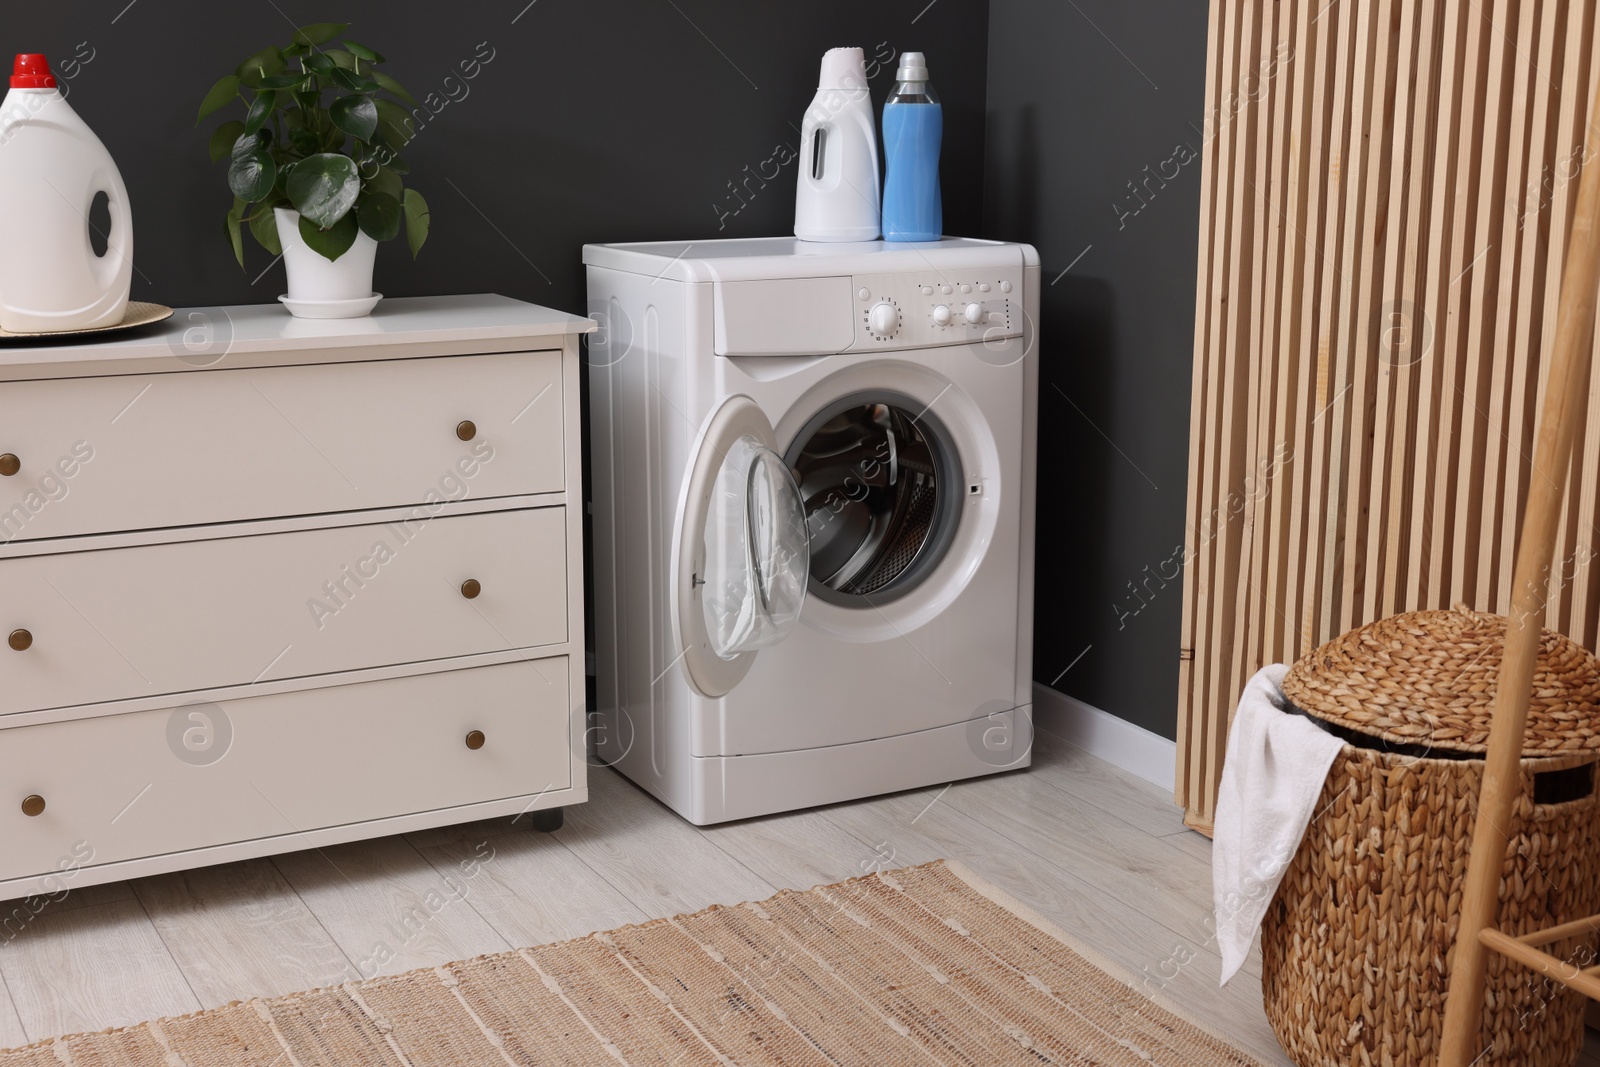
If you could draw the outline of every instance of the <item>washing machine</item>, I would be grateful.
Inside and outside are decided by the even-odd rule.
[[[930,785],[1027,766],[1031,750],[1031,669],[1039,262],[1031,246],[966,239],[921,243],[818,244],[785,238],[585,246],[590,316],[600,324],[588,347],[596,689],[591,734],[596,754],[695,824],[709,824]]]

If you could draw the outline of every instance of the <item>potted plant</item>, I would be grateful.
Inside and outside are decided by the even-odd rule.
[[[235,198],[224,227],[236,260],[243,266],[243,231],[247,228],[263,249],[285,259],[289,293],[281,298],[295,315],[324,318],[365,316],[380,298],[371,285],[376,244],[404,232],[414,257],[428,236],[429,212],[423,196],[403,183],[409,169],[399,154],[415,133],[407,107],[417,103],[399,82],[378,69],[385,59],[372,49],[346,39],[340,47],[322,47],[344,32],[347,24],[325,23],[300,27],[286,47],[271,46],[252,55],[212,87],[199,108],[196,124],[236,101],[245,108],[244,117],[223,123],[210,135],[211,162],[228,161],[227,179]]]

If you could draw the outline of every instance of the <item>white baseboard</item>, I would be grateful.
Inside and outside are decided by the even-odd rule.
[[[1096,756],[1169,792],[1174,791],[1177,753],[1175,742],[1035,681],[1033,688],[1035,729],[1047,731]]]

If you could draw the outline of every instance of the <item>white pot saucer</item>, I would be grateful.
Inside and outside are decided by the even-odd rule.
[[[61,338],[131,329],[166,320],[174,314],[173,309],[164,305],[129,300],[123,320],[118,323],[87,328],[61,331],[22,333],[12,333],[0,329],[0,340],[16,338]]]
[[[296,317],[318,319],[356,318],[368,315],[383,297],[379,292],[364,297],[341,300],[311,300],[291,299],[287,294],[277,297]]]

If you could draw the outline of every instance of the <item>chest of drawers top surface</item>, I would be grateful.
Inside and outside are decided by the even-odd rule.
[[[35,344],[13,340],[0,345],[0,379],[90,373],[136,373],[156,370],[179,371],[221,366],[266,365],[283,356],[361,359],[382,358],[421,346],[457,353],[539,347],[541,337],[556,348],[564,337],[594,331],[592,320],[494,294],[385,299],[368,317],[338,320],[296,319],[277,303],[177,309],[171,319],[157,326],[103,338],[64,339]]]

